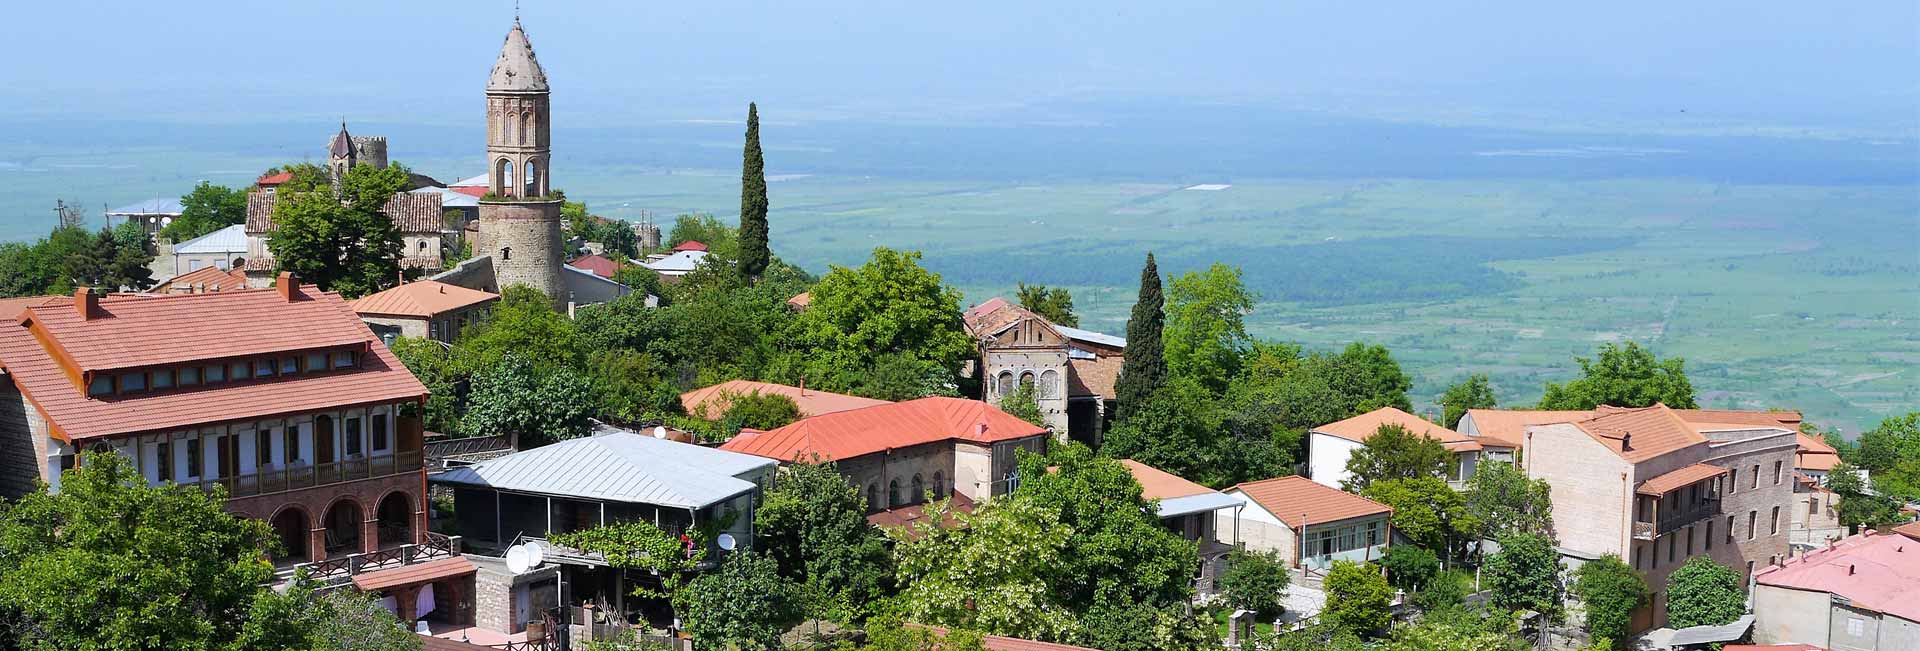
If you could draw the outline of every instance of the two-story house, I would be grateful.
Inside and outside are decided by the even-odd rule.
[[[1497,440],[1472,438],[1394,407],[1383,407],[1360,415],[1312,428],[1309,432],[1307,476],[1325,486],[1340,488],[1349,477],[1347,466],[1350,457],[1383,427],[1398,426],[1412,434],[1437,441],[1451,454],[1446,470],[1448,483],[1458,489],[1471,477],[1481,457],[1491,452],[1500,453],[1504,459],[1511,459],[1511,446]]]

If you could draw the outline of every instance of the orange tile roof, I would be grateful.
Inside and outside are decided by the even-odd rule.
[[[1398,425],[1410,432],[1441,442],[1446,448],[1457,452],[1483,449],[1483,442],[1393,407],[1383,407],[1373,411],[1332,423],[1312,428],[1312,432],[1321,433],[1357,442],[1364,442],[1376,434],[1381,427],[1388,425]],[[1503,447],[1499,442],[1488,442]]]
[[[1143,489],[1142,494],[1144,498],[1162,500],[1216,492],[1212,489],[1131,459],[1124,459],[1119,462],[1126,467]]]
[[[742,380],[733,380],[687,392],[680,395],[681,403],[688,414],[717,421],[729,406],[728,396],[753,394],[766,395],[783,395],[793,400],[803,416],[814,416],[892,403],[888,401],[808,389],[780,384]]]
[[[671,250],[676,252],[683,251],[708,251],[709,247],[703,243],[693,240],[689,240],[678,245],[674,246]]]
[[[261,176],[256,183],[261,186],[275,186],[286,183],[292,180],[293,176],[292,172],[280,172],[275,174]]]
[[[788,305],[796,308],[805,308],[809,306],[811,298],[810,292],[803,292],[790,297],[786,302]]]
[[[867,519],[870,524],[881,529],[900,529],[893,534],[910,540],[916,540],[920,538],[918,523],[927,518],[926,510],[929,503],[923,502],[906,506],[889,509],[868,515]],[[951,513],[973,513],[976,507],[975,503],[963,494],[949,492]],[[950,516],[939,524],[940,528],[950,528],[957,525],[958,521]]]
[[[1727,474],[1728,470],[1715,466],[1696,463],[1643,481],[1636,488],[1636,493],[1656,497],[1705,479]]]
[[[1828,454],[1837,454],[1837,450],[1825,442],[1823,437],[1810,435],[1803,433],[1796,433],[1796,440],[1800,450],[1803,453]]]
[[[35,306],[60,303],[64,301],[70,301],[72,297],[58,296],[30,296],[28,297],[0,298],[0,319],[13,320],[26,308]]]
[[[156,285],[147,291],[158,294],[172,293],[175,288],[192,292],[196,285],[208,292],[229,291],[247,288],[247,281],[244,271],[240,269],[227,270],[216,267],[204,267],[197,270],[176,276]]]
[[[1819,471],[1830,471],[1842,461],[1837,454],[1812,453],[1803,451],[1796,455],[1796,469]]]
[[[982,647],[988,651],[1098,651],[1092,648],[1044,642],[994,635],[982,635]],[[938,636],[943,638],[949,633],[946,628],[910,623],[906,626],[933,631]]]
[[[762,433],[744,433],[721,445],[721,449],[787,461],[802,460],[818,455],[822,460],[842,460],[909,446],[950,440],[977,443],[990,443],[1046,435],[1048,429],[1030,424],[980,401],[936,396],[808,417],[788,425]]]
[[[381,316],[430,318],[452,311],[500,300],[500,295],[431,280],[419,280],[356,299],[351,304],[352,311],[363,316]]]
[[[1595,410],[1596,416],[1574,423],[1577,427],[1628,461],[1638,462],[1690,446],[1707,442],[1708,438],[1664,405],[1657,404],[1651,407],[1637,408],[1620,408],[1603,406]]]
[[[307,349],[335,345],[361,351],[359,368],[213,385],[91,398],[21,321],[0,321],[0,363],[29,401],[49,421],[55,437],[70,441],[204,425],[374,403],[424,400],[427,391],[336,295],[305,286],[302,299],[288,303],[273,289],[156,297],[116,296],[99,299],[115,316],[79,323],[77,311],[71,304],[31,308],[27,315],[58,321],[65,342],[81,343],[86,357],[116,364],[132,359],[144,362],[165,358],[183,363],[228,357],[241,350],[287,349],[286,334],[304,340],[298,348]],[[106,344],[93,328],[105,324],[125,340]]]
[[[1525,430],[1527,426],[1560,423],[1572,423],[1591,418],[1598,414],[1598,410],[1537,410],[1471,409],[1470,413],[1481,438],[1495,438],[1517,448],[1523,444]],[[1760,411],[1683,409],[1671,411],[1682,420],[1690,423],[1756,426],[1782,426],[1790,430],[1796,429],[1801,420],[1801,414],[1791,411]]]
[[[1920,521],[1914,521],[1893,528],[1893,532],[1916,540],[1920,540]]]
[[[367,591],[375,591],[396,587],[421,584],[476,573],[476,568],[472,562],[461,556],[454,557],[355,575],[352,581],[357,588]]]
[[[1299,532],[1302,516],[1312,525],[1388,513],[1393,512],[1389,506],[1369,499],[1320,484],[1301,476],[1284,476],[1271,479],[1242,483],[1229,489],[1239,491],[1294,530]]]

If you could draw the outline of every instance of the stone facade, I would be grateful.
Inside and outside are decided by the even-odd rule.
[[[525,631],[527,621],[536,616],[537,605],[553,605],[543,603],[548,599],[541,592],[549,586],[557,592],[561,567],[557,564],[550,564],[516,575],[508,571],[502,558],[468,555],[468,559],[476,564],[477,570],[474,580],[473,603],[473,622],[477,627],[502,633],[516,633]]]
[[[35,490],[39,481],[54,481],[46,461],[52,441],[50,428],[46,420],[26,399],[12,382],[0,380],[0,498],[14,500]]]
[[[1036,316],[1027,316],[992,332],[975,332],[981,339],[981,376],[985,401],[997,406],[1020,385],[1031,385],[1041,413],[1056,436],[1064,439],[1068,431],[1067,387],[1069,354],[1067,340],[1045,320]]]
[[[556,309],[562,309],[568,297],[562,275],[564,262],[561,235],[561,200],[525,202],[482,201],[480,209],[480,235],[475,245],[475,253],[490,256],[495,282],[502,290],[513,285],[525,285],[541,291],[554,301]]]
[[[1794,502],[1791,506],[1792,514],[1792,530],[1790,536],[1790,543],[1821,545],[1833,539],[1846,537],[1847,529],[1840,523],[1836,509],[1840,500],[1837,494],[1817,484],[1797,483],[1794,492]]]

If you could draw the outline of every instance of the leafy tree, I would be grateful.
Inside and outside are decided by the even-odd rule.
[[[1920,412],[1914,412],[1899,416],[1888,417],[1860,437],[1857,452],[1853,455],[1858,465],[1872,472],[1875,490],[1885,496],[1907,501],[1920,501]]]
[[[749,279],[757,279],[766,268],[770,260],[768,218],[769,205],[762,152],[759,135],[759,123],[756,104],[750,102],[744,146],[739,233],[739,271]]]
[[[1470,530],[1476,525],[1465,510],[1463,497],[1443,481],[1430,476],[1407,479],[1389,479],[1372,482],[1360,495],[1395,508],[1391,518],[1394,529],[1414,541],[1417,545],[1450,557],[1458,556],[1455,549],[1463,530]]]
[[[47,293],[53,279],[39,259],[34,246],[20,242],[0,242],[0,297],[23,297]]]
[[[586,435],[588,419],[597,412],[591,382],[570,369],[540,370],[517,353],[507,353],[498,363],[474,375],[469,405],[460,426],[468,436],[484,436],[504,433],[516,435],[523,449]]]
[[[1545,479],[1529,479],[1521,469],[1510,463],[1483,461],[1477,465],[1474,474],[1466,481],[1465,511],[1479,527],[1474,531],[1467,532],[1476,540],[1495,539],[1506,533],[1523,532],[1552,537],[1554,533],[1551,488]]]
[[[1887,497],[1871,493],[1859,475],[1859,470],[1847,462],[1839,462],[1830,470],[1825,485],[1840,496],[1841,500],[1837,507],[1837,515],[1841,524],[1849,528],[1849,534],[1857,533],[1862,527],[1874,527],[1904,519],[1897,502]]]
[[[103,229],[95,234],[86,246],[70,254],[62,260],[65,277],[76,286],[103,288],[109,292],[123,287],[139,290],[152,286],[152,276],[149,266],[154,256],[145,249],[144,235],[139,244],[127,246],[110,230]]]
[[[181,197],[182,214],[158,231],[159,237],[178,243],[208,234],[229,226],[244,223],[246,215],[248,192],[244,189],[237,190],[201,181],[192,191]]]
[[[799,420],[802,416],[799,407],[791,398],[780,394],[763,394],[756,391],[742,394],[735,393],[724,396],[728,406],[721,418],[723,429],[736,433],[743,428],[759,430],[771,430]]]
[[[972,514],[951,511],[946,500],[932,504],[913,535],[896,539],[894,552],[901,589],[890,606],[907,621],[1045,641],[1070,640],[1078,627],[1074,612],[1061,603],[1064,595],[1050,587],[1047,578],[1065,562],[1065,550],[1073,530],[1060,522],[1058,513],[1027,499],[988,500]],[[955,526],[942,527],[931,524],[951,519]]]
[[[1365,651],[1367,645],[1354,633],[1331,623],[1323,618],[1298,631],[1288,631],[1282,627],[1276,627],[1272,633],[1262,636],[1257,635],[1243,647],[1251,651]]]
[[[1447,608],[1460,606],[1465,597],[1473,591],[1472,587],[1474,578],[1471,574],[1458,570],[1446,570],[1437,574],[1412,596],[1412,602],[1419,608],[1428,613]]]
[[[1441,563],[1438,557],[1427,548],[1409,545],[1394,545],[1389,548],[1381,563],[1386,570],[1389,581],[1396,588],[1408,593],[1415,593],[1425,588],[1441,570]]]
[[[463,362],[472,372],[491,367],[509,354],[517,355],[539,370],[580,367],[582,349],[575,323],[553,309],[548,296],[536,289],[523,285],[507,286],[489,318],[466,328],[456,344]]]
[[[1268,552],[1237,550],[1229,554],[1227,568],[1218,580],[1218,586],[1225,595],[1226,602],[1231,608],[1255,611],[1261,619],[1276,616],[1284,601],[1291,577],[1287,563],[1279,552]]]
[[[1582,564],[1574,573],[1575,579],[1570,589],[1583,602],[1586,614],[1586,631],[1595,639],[1608,639],[1614,648],[1624,650],[1626,641],[1631,633],[1631,613],[1646,603],[1651,595],[1645,579],[1617,556],[1609,554],[1599,559]]]
[[[588,358],[589,378],[600,401],[598,410],[603,419],[635,425],[662,421],[685,415],[677,389],[667,378],[668,371],[652,354],[621,348],[599,350]]]
[[[1686,628],[1697,626],[1715,626],[1731,623],[1745,613],[1745,596],[1742,577],[1735,570],[1719,564],[1707,556],[1696,556],[1689,559],[1668,577],[1666,607],[1669,627]]]
[[[1191,597],[1190,579],[1198,569],[1196,545],[1161,525],[1153,502],[1140,496],[1142,489],[1125,466],[1109,458],[1097,457],[1084,444],[1068,443],[1056,447],[1050,455],[1021,455],[1018,473],[1022,479],[1015,495],[1058,513],[1059,522],[1071,529],[1062,562],[1055,566],[1051,581],[1055,592],[1073,609],[1084,611],[1103,601],[1110,604],[1141,604],[1151,608],[1186,603]]]
[[[1390,605],[1394,592],[1375,564],[1335,560],[1323,581],[1323,586],[1327,595],[1326,606],[1320,615],[1322,620],[1341,630],[1362,636],[1372,636],[1385,629],[1391,620]]]
[[[1354,343],[1337,353],[1318,352],[1304,353],[1300,347],[1289,344],[1254,342],[1242,361],[1240,374],[1232,381],[1226,395],[1237,411],[1257,415],[1271,424],[1272,429],[1303,432],[1311,428],[1390,405],[1405,410],[1412,408],[1406,393],[1412,382],[1384,347]]]
[[[900,354],[927,371],[935,369],[950,379],[962,360],[974,352],[974,340],[966,333],[960,319],[959,292],[919,265],[919,252],[899,252],[883,247],[875,249],[868,263],[856,268],[835,267],[812,288],[810,306],[793,319],[787,341],[811,353],[804,359],[805,376],[822,389],[839,391],[861,386],[865,374],[885,355]]]
[[[316,585],[302,571],[283,593],[272,590],[262,590],[255,598],[236,648],[295,651],[405,651],[422,649],[421,639],[382,605],[376,595],[349,589],[338,589],[320,593],[315,592]]]
[[[857,395],[891,401],[902,401],[931,396],[954,396],[958,394],[952,371],[937,362],[920,359],[908,353],[898,352],[880,356],[873,361],[873,365],[849,391]]]
[[[939,631],[925,626],[907,626],[891,619],[870,621],[865,629],[866,636],[865,643],[857,647],[847,644],[837,647],[837,651],[984,651],[982,635],[978,632],[961,629]]]
[[[323,191],[301,192],[279,191],[274,213],[275,228],[268,238],[268,246],[282,271],[290,271],[328,291],[337,291],[349,297],[373,293],[396,282],[400,273],[399,261],[404,252],[401,238],[391,219],[382,212],[387,201],[409,181],[408,169],[396,164],[383,168],[356,166],[343,177],[338,195]]]
[[[1258,446],[1232,446],[1237,440],[1220,436],[1218,414],[1211,406],[1206,392],[1189,378],[1175,378],[1156,393],[1146,396],[1143,404],[1137,404],[1129,418],[1115,423],[1102,442],[1103,453],[1119,458],[1129,458],[1206,485],[1221,486],[1242,478],[1233,474],[1235,456],[1243,451],[1258,453]]]
[[[1166,381],[1168,373],[1162,342],[1165,319],[1161,281],[1153,255],[1149,253],[1141,273],[1139,294],[1126,328],[1127,347],[1124,352],[1122,368],[1116,380],[1115,388],[1117,400],[1114,422],[1122,424],[1147,403]]]
[[[731,260],[737,255],[739,248],[739,237],[735,228],[727,225],[711,215],[696,213],[677,216],[671,229],[665,246],[670,249],[690,241],[697,241],[707,246],[711,254]]]
[[[1361,492],[1374,482],[1396,479],[1441,478],[1447,475],[1448,467],[1454,462],[1453,455],[1437,440],[1412,432],[1399,424],[1384,424],[1356,450],[1349,456],[1345,469],[1349,476],[1342,482],[1345,490],[1352,492]]]
[[[804,461],[784,467],[777,482],[767,492],[755,518],[756,548],[764,550],[779,564],[781,574],[799,584],[808,614],[847,623],[869,612],[870,603],[886,592],[891,566],[882,535],[864,518],[868,507],[857,488],[847,482],[831,462]]]
[[[719,648],[733,647],[742,651],[782,649],[780,636],[801,614],[793,586],[779,576],[777,563],[764,555],[748,551],[729,554],[717,569],[693,579],[674,599],[684,616],[684,628],[696,639]]]
[[[1022,420],[1037,426],[1048,427],[1047,422],[1037,403],[1036,391],[1031,383],[1020,383],[1015,388],[1013,392],[1002,398],[998,406],[1001,410]]]
[[[1629,341],[1625,347],[1605,343],[1598,351],[1597,359],[1575,358],[1581,368],[1581,377],[1565,384],[1549,383],[1539,405],[1543,410],[1589,410],[1601,405],[1621,407],[1646,407],[1660,402],[1671,408],[1697,408],[1693,388],[1684,371],[1684,360],[1675,356],[1658,360],[1651,351]]]
[[[1077,328],[1079,324],[1069,290],[1061,287],[1050,288],[1044,285],[1028,285],[1023,282],[1016,286],[1016,300],[1019,305],[1057,325]]]
[[[1442,423],[1449,429],[1455,429],[1468,410],[1492,408],[1496,406],[1496,399],[1488,376],[1484,374],[1472,374],[1468,378],[1450,386],[1445,390],[1439,401],[1443,409]]]
[[[662,307],[670,305],[671,299],[662,282],[659,273],[651,269],[635,264],[623,266],[616,270],[613,276],[614,280],[632,289],[634,293],[642,297],[651,296],[658,298]]]
[[[37,491],[8,506],[0,516],[0,613],[7,613],[17,635],[11,642],[28,651],[132,649],[222,650],[238,638],[256,594],[273,573],[263,553],[278,544],[265,522],[236,517],[223,511],[224,491],[169,484],[154,487],[120,454],[86,452],[78,468],[64,473],[60,494]]]
[[[1220,392],[1225,390],[1230,379],[1234,377],[1250,338],[1245,329],[1244,316],[1252,310],[1255,298],[1242,282],[1240,268],[1216,263],[1204,272],[1190,272],[1172,280],[1167,293],[1164,340],[1166,366],[1171,375],[1192,378],[1211,391]]]
[[[1527,609],[1552,615],[1560,612],[1561,594],[1559,555],[1551,538],[1527,533],[1511,533],[1499,539],[1500,551],[1488,557],[1482,568],[1483,586],[1490,591],[1493,604],[1509,610]]]
[[[457,366],[457,361],[450,348],[437,341],[415,337],[401,337],[394,340],[391,350],[409,371],[427,387],[429,394],[424,410],[424,426],[430,431],[445,433],[458,433],[458,407],[460,403],[459,386],[467,377]]]
[[[1099,602],[1087,611],[1082,619],[1083,644],[1107,651],[1212,651],[1222,648],[1217,623],[1202,613],[1189,613],[1187,604],[1156,605],[1119,599]]]
[[[609,219],[595,216],[593,226],[587,231],[591,241],[600,243],[605,251],[616,258],[634,258],[639,256],[638,239],[631,223],[623,220]]]
[[[1519,635],[1518,622],[1511,614],[1499,611],[1454,608],[1430,613],[1416,622],[1396,626],[1384,646],[1383,651],[1527,651],[1532,646]]]

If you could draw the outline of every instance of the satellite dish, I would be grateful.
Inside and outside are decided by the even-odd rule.
[[[520,574],[530,569],[529,553],[525,545],[512,545],[506,555],[507,567],[512,574]]]
[[[717,536],[716,542],[721,549],[727,551],[733,551],[737,545],[736,539],[729,533],[722,533]]]
[[[543,563],[545,554],[544,545],[538,542],[530,542],[525,544],[525,548],[527,552],[527,563],[529,569],[540,567]]]
[[[653,437],[657,439],[665,439],[667,436],[667,429],[663,426],[656,426],[653,430]]]

